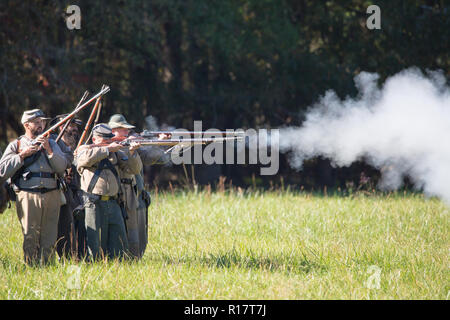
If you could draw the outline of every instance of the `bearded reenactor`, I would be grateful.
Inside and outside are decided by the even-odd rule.
[[[138,172],[121,172],[121,181],[123,193],[123,199],[128,218],[126,222],[129,248],[130,254],[136,258],[140,258],[139,223],[137,210],[139,205],[136,181],[135,175],[142,170],[142,163],[138,153],[135,157],[139,160],[140,167]],[[115,137],[119,139],[123,138],[127,138],[131,129],[136,127],[128,123],[123,115],[117,114],[110,117],[108,125],[110,126]]]
[[[128,251],[128,243],[125,222],[125,211],[121,210],[120,203],[121,174],[137,174],[141,169],[141,164],[138,154],[134,151],[141,146],[137,143],[131,143],[127,150],[121,151],[123,147],[120,143],[111,141],[114,136],[110,127],[106,124],[98,124],[93,129],[92,145],[84,145],[79,148],[75,157],[75,162],[81,177],[81,188],[84,192],[85,224],[87,235],[87,244],[89,253],[95,260],[105,256],[122,258]]]
[[[57,239],[57,231],[59,210],[62,200],[61,193],[58,188],[57,175],[62,174],[69,164],[57,143],[53,139],[39,135],[43,132],[47,118],[39,108],[24,112],[21,121],[25,129],[25,134],[9,144],[0,162],[0,176],[10,180],[16,196],[16,208],[24,236],[23,247],[25,263],[33,265],[37,263],[46,264],[52,256],[54,246]]]
[[[66,202],[61,206],[58,225],[58,238],[56,250],[60,257],[71,257],[76,256],[80,259],[86,256],[87,250],[85,238],[86,234],[83,216],[78,213],[74,218],[74,212],[81,213],[74,210],[82,204],[82,196],[80,186],[80,177],[73,163],[73,154],[80,136],[79,132],[79,128],[83,123],[79,118],[73,118],[64,130],[65,125],[60,125],[58,133],[53,135],[55,141],[60,134],[61,136],[57,142],[66,157],[71,164],[65,171],[64,176],[64,187],[63,189]],[[63,114],[56,117],[50,122],[50,126],[65,118],[68,114]],[[61,134],[62,130],[65,131]]]

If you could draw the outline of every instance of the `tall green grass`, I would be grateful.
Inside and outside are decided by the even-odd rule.
[[[22,238],[19,223],[13,209],[0,216],[0,299],[449,299],[449,209],[437,199],[427,199],[419,194],[356,194],[327,196],[285,191],[249,192],[238,189],[224,192],[186,191],[154,194],[149,216],[149,243],[144,258],[137,262],[104,261],[92,264],[69,261],[56,262],[46,267],[26,267],[22,261]]]

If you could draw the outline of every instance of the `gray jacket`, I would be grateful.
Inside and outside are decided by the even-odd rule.
[[[51,156],[47,154],[45,150],[43,150],[40,157],[30,166],[25,170],[34,173],[44,172],[47,173],[55,173],[61,175],[64,173],[65,169],[69,167],[70,163],[58,145],[53,139],[48,139],[53,152]],[[21,136],[16,140],[10,143],[7,147],[0,161],[0,177],[5,180],[11,178],[24,164],[19,155],[18,140],[20,140],[20,149],[23,149],[31,145],[32,140],[25,136]],[[52,178],[38,177],[33,177],[26,180],[22,176],[17,180],[19,188],[45,188],[52,189],[57,187],[56,179]]]
[[[170,158],[170,154],[165,153],[164,150],[158,147],[152,146],[143,146],[137,150],[144,166],[146,165],[149,166],[155,164],[169,164],[171,160]],[[137,142],[139,141],[138,139]]]
[[[165,153],[163,149],[153,146],[146,146],[140,148],[137,150],[141,159],[143,166],[150,166],[156,164],[162,164],[166,165],[170,164],[170,154]],[[139,195],[145,188],[144,183],[143,173],[144,174],[142,169],[141,172],[136,175],[136,183]]]

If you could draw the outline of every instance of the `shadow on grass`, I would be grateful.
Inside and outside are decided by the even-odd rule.
[[[179,257],[163,254],[151,257],[150,259],[161,261],[166,264],[175,264],[198,265],[216,268],[231,268],[235,267],[240,268],[274,272],[299,273],[308,273],[312,271],[320,272],[325,272],[327,269],[326,265],[315,260],[320,260],[320,258],[310,258],[302,253],[302,257],[284,254],[269,255],[258,255],[251,252],[244,254],[233,249],[228,251],[216,253],[203,253],[198,256],[188,256],[184,255]]]

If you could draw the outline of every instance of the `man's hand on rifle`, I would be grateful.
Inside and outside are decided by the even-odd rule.
[[[122,146],[122,145],[116,142],[114,142],[110,143],[107,147],[108,147],[108,151],[111,152],[116,152],[120,150]]]
[[[36,139],[36,143],[37,142],[42,145],[42,147],[46,150],[48,155],[51,155],[53,153],[52,149],[50,145],[48,136],[40,136]]]
[[[130,141],[130,146],[129,148],[130,154],[134,154],[134,151],[141,147],[141,144],[137,142],[133,142],[135,141],[131,142]]]
[[[29,146],[24,149],[22,149],[19,153],[19,155],[21,159],[21,161],[37,152],[39,150],[39,146],[35,145],[31,145],[33,146]]]
[[[158,140],[162,140],[169,139],[171,138],[171,134],[162,133],[158,135]]]

